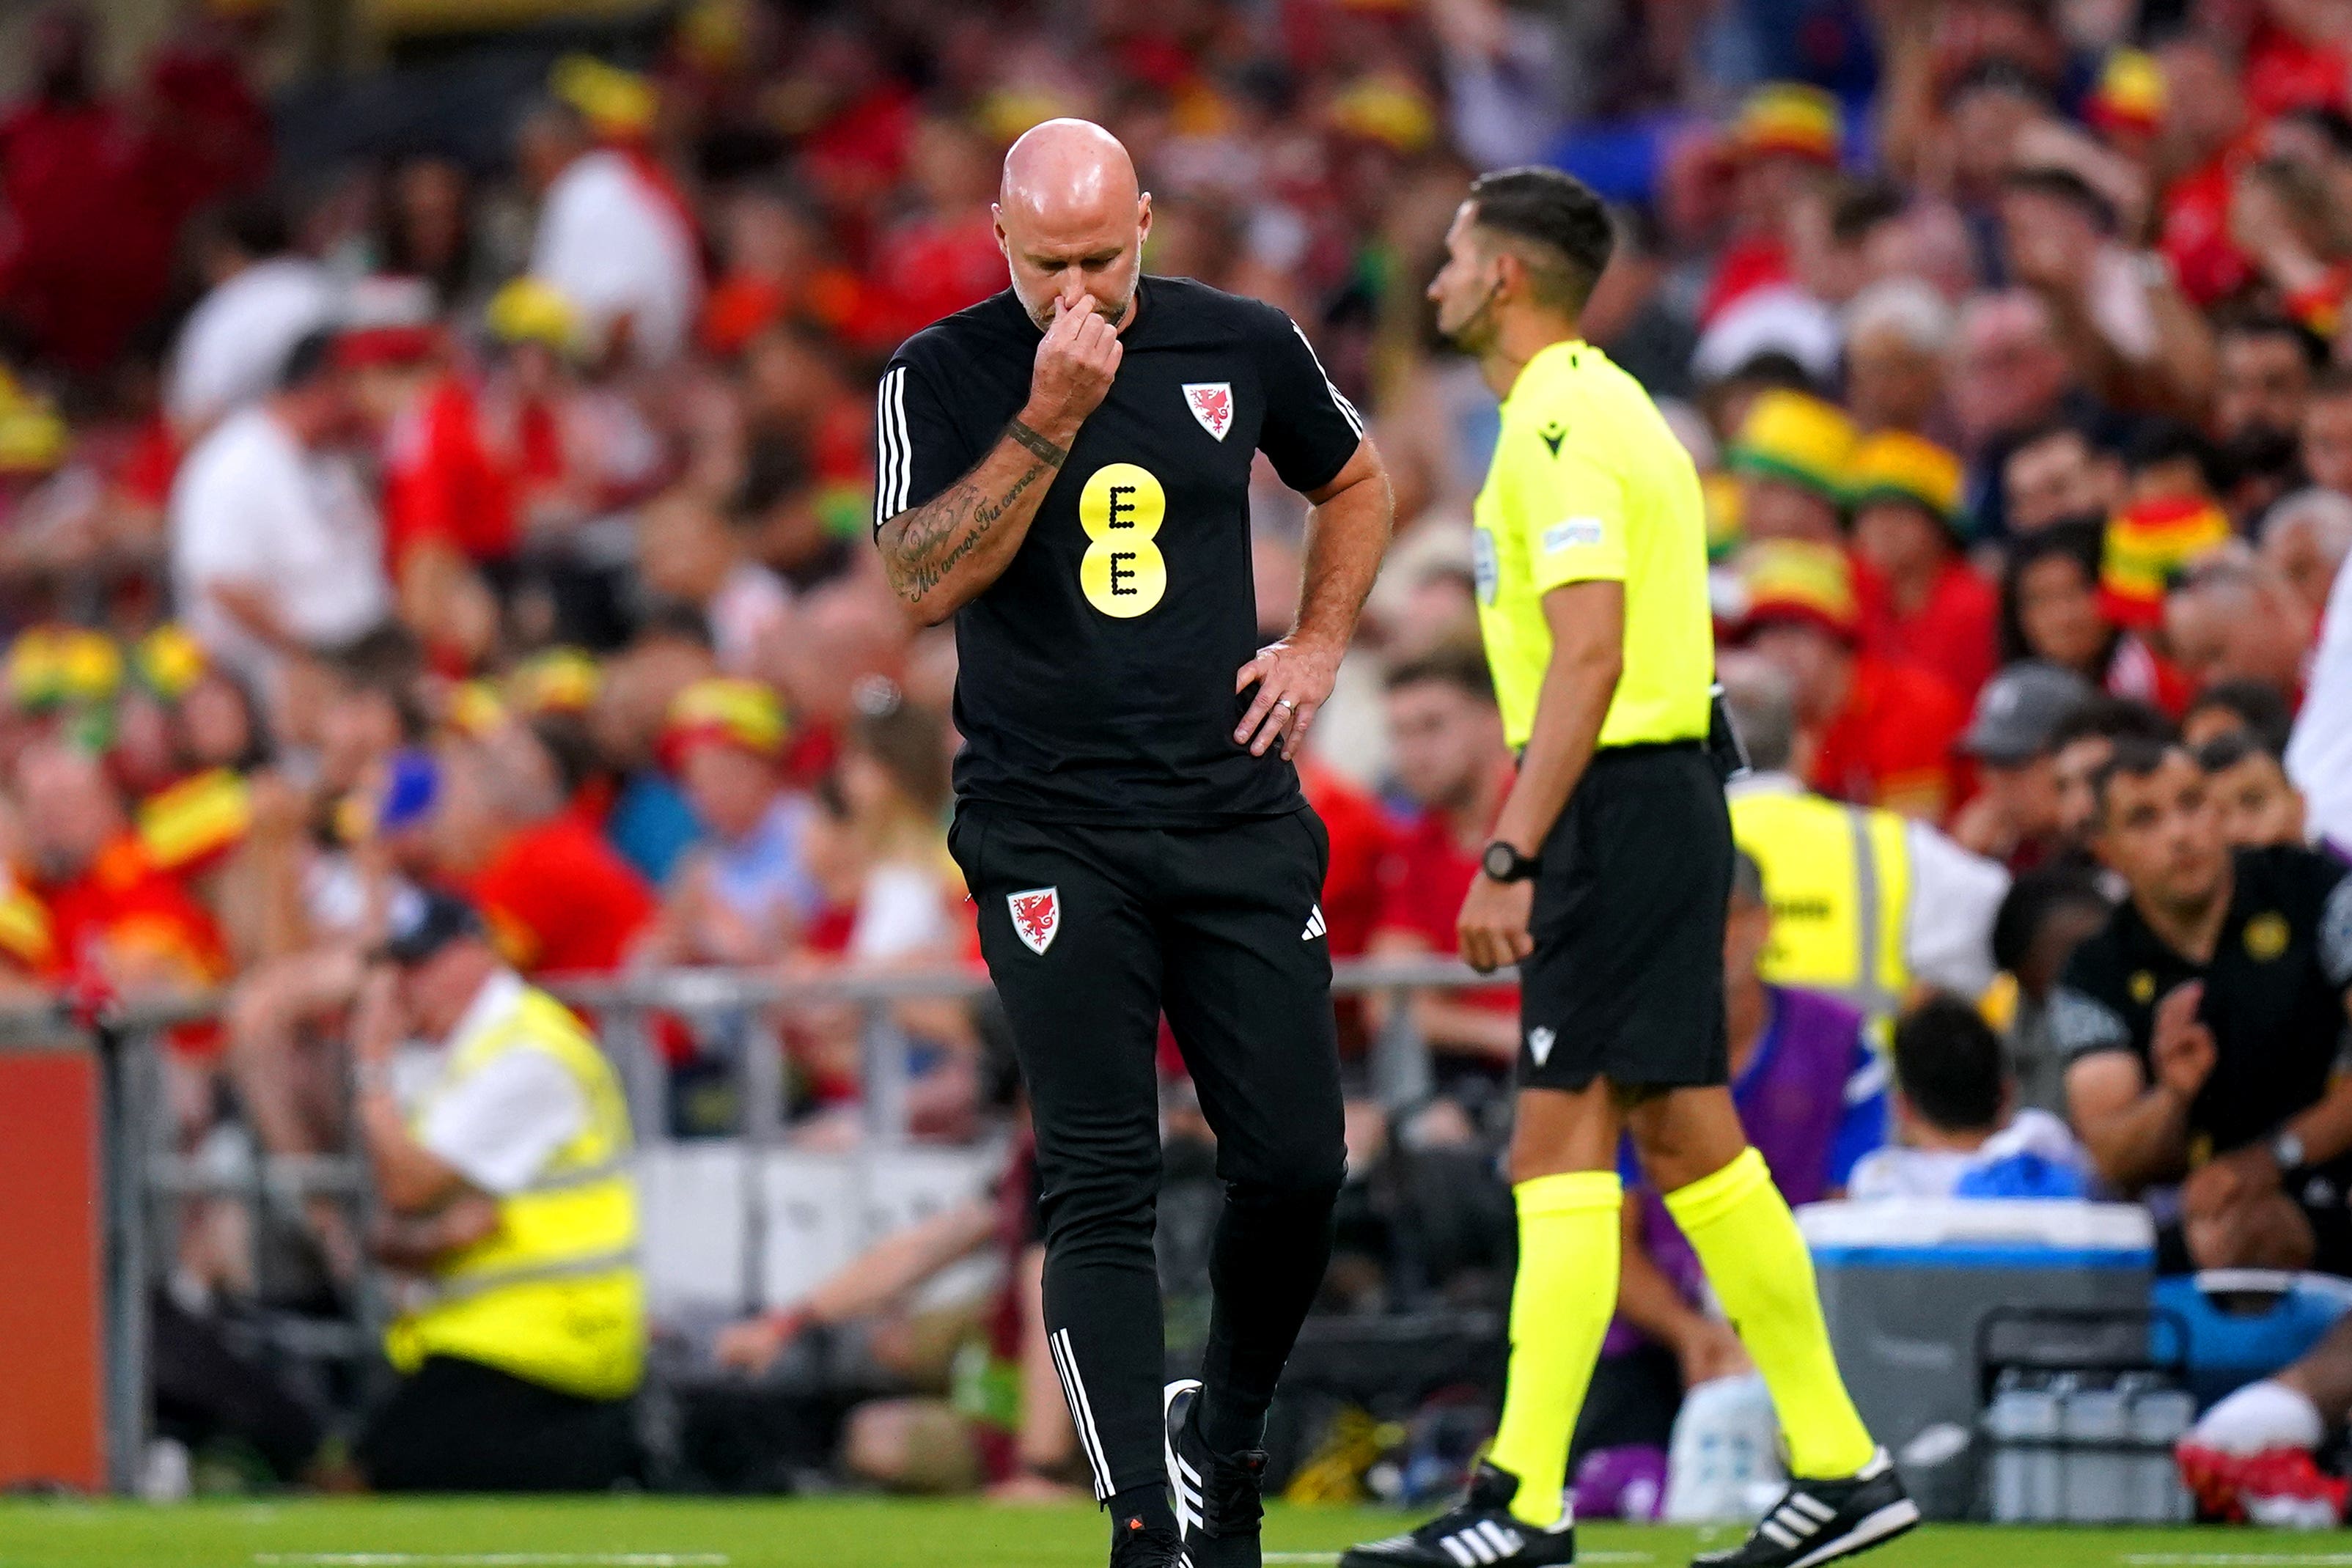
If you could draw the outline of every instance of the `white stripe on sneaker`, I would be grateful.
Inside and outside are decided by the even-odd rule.
[[[1443,1537],[1438,1544],[1463,1568],[1477,1568],[1482,1560],[1464,1541],[1461,1535]]]
[[[1843,1534],[1828,1542],[1790,1564],[1789,1568],[1809,1568],[1853,1554],[1916,1526],[1921,1518],[1916,1504],[1906,1496],[1875,1511]]]
[[[1757,1530],[1784,1550],[1793,1549],[1800,1544],[1801,1538],[1780,1524],[1777,1516],[1760,1521]]]
[[[1480,1521],[1476,1529],[1503,1555],[1507,1556],[1517,1552],[1523,1544],[1523,1539],[1515,1531],[1507,1530],[1489,1520]]]
[[[1108,1501],[1112,1495],[1109,1472],[1066,1329],[1049,1336],[1049,1347],[1078,1438],[1088,1460],[1097,1501]]]
[[[1836,1510],[1812,1495],[1800,1491],[1790,1494],[1784,1506],[1811,1515],[1816,1521],[1826,1522],[1835,1517]]]

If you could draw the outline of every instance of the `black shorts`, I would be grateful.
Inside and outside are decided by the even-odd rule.
[[[638,1479],[642,1469],[631,1400],[593,1400],[561,1392],[472,1361],[436,1354],[401,1382],[373,1415],[357,1447],[357,1458],[372,1489],[378,1491],[598,1491]]]
[[[1522,1040],[1517,1072],[1521,1086],[1580,1091],[1598,1076],[1626,1088],[1713,1086],[1728,1082],[1724,995],[1723,946],[1734,843],[1720,774],[1702,747],[1694,745],[1612,748],[1597,753],[1541,849],[1531,924],[1533,953],[1520,967]]]

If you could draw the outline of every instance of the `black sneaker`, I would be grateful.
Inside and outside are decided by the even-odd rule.
[[[1692,1568],[1810,1568],[1857,1554],[1913,1529],[1921,1516],[1883,1449],[1854,1477],[1837,1480],[1796,1479],[1739,1548],[1696,1555]]]
[[[1164,1393],[1164,1455],[1179,1529],[1192,1568],[1261,1568],[1262,1485],[1265,1451],[1254,1449],[1228,1456],[1214,1455],[1202,1437],[1197,1421],[1202,1384],[1189,1379],[1167,1385]]]
[[[1140,1517],[1120,1521],[1115,1525],[1108,1568],[1192,1568],[1182,1542],[1176,1533],[1162,1528],[1146,1525]]]
[[[1543,1528],[1528,1525],[1509,1513],[1509,1504],[1520,1485],[1517,1478],[1483,1459],[1475,1468],[1464,1501],[1448,1512],[1408,1533],[1353,1547],[1341,1556],[1339,1568],[1543,1568],[1575,1562],[1573,1514],[1565,1509],[1558,1524]]]

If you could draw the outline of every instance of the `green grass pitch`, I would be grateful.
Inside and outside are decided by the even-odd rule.
[[[0,1502],[0,1568],[1100,1568],[1106,1531],[1088,1509],[1014,1510],[953,1502],[645,1498],[567,1500],[315,1500],[206,1502],[178,1506],[43,1501]],[[2352,1533],[2292,1535],[2237,1530],[2007,1530],[1950,1526],[1928,1528],[1862,1560],[1880,1568],[2352,1568]],[[1265,1530],[1270,1568],[1329,1563],[1348,1542],[1400,1529],[1400,1515],[1360,1511],[1278,1509]],[[1595,1525],[1580,1532],[1585,1563],[1682,1568],[1700,1537],[1689,1531]]]

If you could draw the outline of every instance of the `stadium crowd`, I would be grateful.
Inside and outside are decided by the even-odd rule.
[[[8,635],[0,732],[0,962],[11,997],[224,991],[220,1021],[172,1036],[173,1140],[197,1150],[235,1124],[273,1155],[352,1147],[350,1020],[404,889],[461,894],[503,963],[532,977],[719,964],[794,976],[975,964],[972,924],[945,846],[955,642],[903,613],[871,549],[875,370],[908,332],[1004,285],[988,205],[1010,138],[1052,114],[1097,118],[1127,142],[1154,198],[1149,267],[1280,303],[1370,423],[1397,484],[1397,542],[1301,774],[1333,840],[1322,908],[1334,956],[1443,954],[1512,767],[1475,637],[1484,567],[1469,509],[1497,423],[1474,368],[1438,347],[1422,296],[1467,176],[1528,160],[1578,172],[1613,204],[1619,247],[1584,329],[1660,398],[1706,482],[1722,671],[1757,769],[1734,789],[1742,863],[1727,954],[1740,1106],[1791,1199],[1859,1192],[2145,1197],[2163,1218],[2170,1263],[2352,1270],[2352,1104],[2334,1079],[2352,936],[2352,13],[2326,0],[1765,0],[1520,8],[1488,0],[803,8],[702,0],[604,58],[562,56],[489,163],[401,142],[309,182],[272,178],[268,7],[195,5],[127,85],[97,78],[93,12],[56,9],[32,30],[32,82],[0,120],[0,610]],[[1459,1196],[1490,1174],[1517,1024],[1508,988],[1413,996],[1435,1087],[1412,1106],[1360,1105],[1332,1311],[1501,1300],[1509,1211]],[[732,1127],[731,1062],[779,1052],[793,1141],[840,1149],[861,1136],[859,1017],[806,1005],[659,1031],[678,1135]],[[1585,1447],[1659,1446],[1680,1389],[1739,1362],[1656,1205],[1631,1206],[1614,1428]],[[730,1333],[722,1357],[756,1371],[966,1252],[999,1246],[1034,1291],[1017,1152],[1003,1204],[978,1197],[868,1274]],[[986,1009],[903,1002],[917,1136],[966,1142],[1007,1119]],[[917,1465],[905,1409],[856,1428],[858,1469],[1037,1490],[1072,1479],[1067,1430]],[[255,1291],[241,1207],[191,1205],[177,1273],[196,1298]],[[1302,512],[1268,472],[1254,528],[1262,626],[1276,636],[1294,614]],[[322,1201],[298,1241],[326,1293],[350,1290],[373,1242]],[[1027,1381],[989,1419],[1057,1421],[1053,1377],[1009,1312],[987,1337]],[[1400,1021],[1370,998],[1342,1019],[1352,1053]]]

